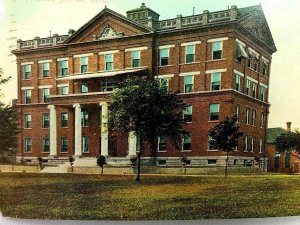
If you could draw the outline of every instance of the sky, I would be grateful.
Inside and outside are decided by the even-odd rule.
[[[298,23],[300,20],[300,0],[208,0],[183,0],[179,1],[169,0],[0,0],[0,66],[4,71],[6,76],[11,76],[12,80],[1,88],[4,95],[4,101],[8,104],[12,99],[17,98],[17,77],[15,57],[9,52],[16,48],[16,39],[28,40],[32,39],[36,36],[42,37],[46,37],[52,34],[67,34],[69,28],[76,30],[102,10],[105,5],[116,12],[126,15],[126,11],[131,9],[138,8],[144,1],[147,6],[160,14],[160,19],[174,18],[179,14],[185,16],[192,15],[193,11],[193,7],[195,7],[195,14],[200,14],[204,10],[217,11],[226,9],[232,5],[237,5],[238,8],[259,4],[261,4],[274,40],[278,50],[273,56],[271,70],[269,97],[269,101],[271,105],[270,110],[269,127],[286,127],[286,121],[292,121],[292,127],[300,127],[300,68],[298,59],[300,46],[298,46],[300,33],[300,27]]]

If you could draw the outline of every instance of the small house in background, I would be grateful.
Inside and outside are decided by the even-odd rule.
[[[280,152],[277,152],[275,148],[275,143],[276,137],[277,137],[283,133],[291,132],[291,122],[287,122],[287,128],[285,129],[280,127],[274,128],[268,128],[267,131],[267,143],[266,152],[268,159],[268,171],[271,172],[292,173],[299,173],[300,171],[300,155],[294,152],[289,153],[289,152],[284,153]]]

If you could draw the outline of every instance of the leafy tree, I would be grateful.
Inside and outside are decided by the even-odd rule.
[[[275,142],[275,147],[276,151],[283,152],[288,152],[292,155],[299,159],[300,159],[300,157],[297,155],[293,153],[293,151],[299,154],[300,154],[300,134],[298,129],[296,129],[295,132],[291,132],[283,133],[276,137]]]
[[[229,153],[234,151],[238,145],[238,140],[243,134],[244,133],[239,131],[239,126],[237,122],[237,117],[236,115],[232,117],[227,117],[217,125],[213,128],[209,130],[209,135],[210,139],[209,142],[212,147],[216,149],[219,149],[226,152],[226,160],[225,173],[225,177],[227,177],[228,159]]]
[[[162,136],[169,137],[177,148],[179,148],[181,139],[184,132],[182,128],[183,120],[182,115],[182,111],[184,104],[179,95],[175,93],[168,92],[165,87],[161,87],[157,81],[150,81],[136,78],[126,80],[120,84],[120,88],[115,91],[112,96],[112,100],[109,106],[109,127],[115,129],[125,132],[135,132],[136,136],[140,139],[141,146],[140,150],[137,154],[138,158],[138,169],[136,181],[140,181],[140,158],[143,152],[143,143],[148,142],[150,145],[153,162],[155,162],[157,143],[157,137]]]
[[[8,106],[0,102],[0,154],[3,158],[4,157],[8,154],[14,153],[14,152],[16,145],[17,126],[16,123],[16,114],[14,109],[10,106]],[[2,69],[0,67],[0,85],[2,85],[6,83],[10,80],[11,77],[4,77],[3,73],[4,74]]]
[[[97,164],[100,168],[101,166],[101,175],[103,175],[103,168],[106,163],[106,159],[105,156],[99,155],[97,159]]]

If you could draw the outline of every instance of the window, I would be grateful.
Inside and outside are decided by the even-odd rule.
[[[186,75],[188,76],[184,76],[184,93],[188,93],[193,92],[193,83],[194,77],[191,75]]]
[[[89,115],[87,111],[81,111],[81,126],[83,127],[87,127],[88,125],[88,121]]]
[[[213,60],[223,59],[222,58],[222,46],[223,42],[221,41],[216,41],[218,42],[214,42],[212,43],[213,55]]]
[[[166,151],[166,137],[164,136],[159,136],[158,139],[158,151]]]
[[[254,60],[254,64],[253,69],[256,71],[258,71],[258,64],[257,60]]]
[[[240,91],[240,88],[241,84],[240,86],[241,82],[241,76],[240,76],[236,74],[235,75],[235,89],[236,91]]]
[[[211,76],[211,90],[220,90],[221,78],[221,73],[212,73]]]
[[[217,160],[215,159],[208,159],[207,162],[208,165],[217,165]]]
[[[268,66],[266,62],[263,62],[262,65],[262,75],[266,76],[267,74],[267,72]]]
[[[251,57],[249,55],[249,58],[247,60],[247,65],[249,69],[251,66]]]
[[[63,95],[68,95],[69,93],[69,86],[61,86],[60,90],[60,94]]]
[[[113,69],[113,54],[106,54],[105,57],[105,70],[108,71],[112,71]]]
[[[184,122],[192,122],[192,106],[185,106],[183,112],[183,116]]]
[[[261,113],[260,118],[260,128],[263,128],[264,126],[264,113]]]
[[[256,96],[257,84],[256,83],[252,83],[252,97],[255,98],[256,98]]]
[[[252,126],[255,126],[256,122],[256,112],[254,109],[252,112]]]
[[[46,63],[42,63],[42,77],[49,77],[50,73],[49,64],[48,62]]]
[[[80,60],[80,73],[86,73],[88,70],[88,58],[86,57],[81,57]]]
[[[237,122],[239,122],[240,112],[240,106],[238,105],[236,105],[235,109],[235,113],[237,117]]]
[[[89,151],[89,139],[86,137],[82,137],[82,144],[81,148],[83,153],[88,153]]]
[[[60,123],[61,127],[67,127],[68,125],[68,113],[61,113],[60,119]]]
[[[28,137],[24,138],[24,151],[27,152],[31,152],[32,148],[32,139]]]
[[[31,73],[31,65],[29,64],[25,65],[23,65],[23,78],[26,79],[30,79]]]
[[[212,137],[208,135],[208,150],[214,150],[212,151],[217,150],[216,145],[215,147],[213,143],[211,143],[212,139]]]
[[[31,91],[32,90],[28,89],[24,91],[24,100],[25,104],[27,104],[31,103]]]
[[[251,152],[254,152],[254,137],[251,137]]]
[[[219,104],[210,104],[210,121],[214,121],[219,120]]]
[[[262,86],[260,86],[260,99],[261,101],[265,101],[265,96],[266,88],[265,88]]]
[[[29,114],[25,114],[24,128],[31,128],[31,115]]]
[[[249,111],[251,110],[247,109],[246,108],[245,119],[245,124],[248,125],[249,123]]]
[[[48,137],[46,137],[42,139],[42,152],[50,152],[50,142]]]
[[[62,153],[67,152],[68,152],[68,141],[67,137],[61,137],[61,151]]]
[[[264,140],[260,139],[259,144],[259,153],[262,153],[263,141]]]
[[[132,51],[131,53],[132,65],[133,69],[135,67],[140,67],[140,51]]]
[[[49,113],[43,113],[42,116],[42,128],[49,128]]]
[[[86,84],[81,84],[81,93],[88,93],[88,85]]]
[[[244,145],[244,151],[247,152],[248,150],[248,136],[245,136]]]
[[[250,80],[247,79],[246,82],[246,94],[249,95],[250,93]]]
[[[68,72],[68,61],[66,60],[62,60],[64,61],[60,61],[60,76],[64,77],[67,76]]]
[[[49,102],[50,89],[48,88],[43,88],[42,91],[42,97],[43,103],[45,103]]]
[[[247,167],[251,167],[253,164],[253,160],[251,160],[247,159],[249,160],[244,160],[244,166]]]
[[[191,149],[191,135],[189,134],[185,134],[183,135],[183,139],[182,150],[185,151],[190,151]]]
[[[169,48],[162,48],[164,49],[160,49],[160,66],[164,66],[169,65]]]
[[[114,80],[107,79],[107,80],[101,82],[101,92],[107,92],[112,91],[118,87],[117,82]]]
[[[188,45],[186,46],[185,47],[185,62],[187,63],[191,63],[195,61],[195,45]]]
[[[159,82],[161,87],[165,87],[168,92],[169,89],[169,79],[167,78],[159,78]]]

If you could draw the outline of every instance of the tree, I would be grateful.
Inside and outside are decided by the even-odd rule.
[[[140,168],[141,156],[143,152],[143,144],[146,142],[150,144],[150,150],[153,163],[155,163],[157,143],[158,137],[162,136],[170,138],[175,146],[179,148],[181,139],[184,132],[182,125],[183,124],[182,111],[184,104],[179,95],[175,93],[168,92],[165,87],[161,87],[157,81],[150,81],[136,78],[126,80],[120,84],[120,88],[113,93],[111,102],[109,106],[109,127],[118,130],[125,132],[134,132],[139,139],[141,144],[140,150],[137,154],[138,158],[137,176],[136,180],[140,182]]]
[[[97,164],[100,168],[101,166],[101,175],[103,175],[103,168],[106,163],[106,159],[105,156],[99,155],[97,159]]]
[[[14,153],[14,152],[16,145],[17,126],[16,123],[16,114],[14,109],[10,106],[8,106],[4,104],[0,101],[0,150],[0,154],[3,158],[4,157],[8,154]],[[0,85],[2,85],[6,83],[10,80],[10,77],[3,77],[3,71],[0,67]]]
[[[226,159],[225,174],[225,178],[227,177],[227,173],[228,163],[229,153],[235,150],[238,145],[238,138],[242,136],[243,134],[244,133],[239,131],[239,126],[237,122],[237,117],[236,115],[232,117],[227,117],[217,125],[213,128],[209,130],[209,136],[210,138],[209,143],[213,148],[218,149],[219,149],[226,152]]]
[[[288,152],[292,155],[299,159],[300,159],[299,155],[293,154],[293,150],[294,151],[299,154],[300,154],[300,134],[298,129],[296,129],[295,132],[292,132],[282,133],[278,136],[276,137],[275,142],[275,147],[276,151],[283,152]]]

